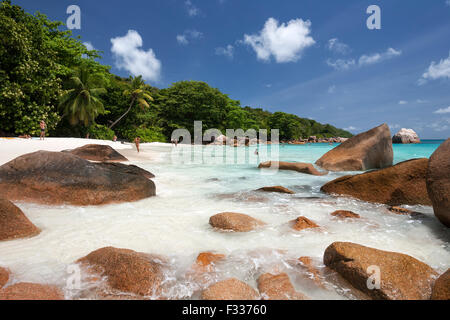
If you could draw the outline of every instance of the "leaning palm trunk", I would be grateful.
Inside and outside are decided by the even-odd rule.
[[[135,102],[136,98],[134,96],[132,100],[132,101],[127,111],[113,123],[109,126],[109,129],[111,129],[121,121],[131,110],[131,109],[133,106]]]

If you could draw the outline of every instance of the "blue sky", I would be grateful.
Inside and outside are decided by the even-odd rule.
[[[181,80],[199,80],[207,82],[245,105],[263,108],[272,111],[283,111],[314,119],[359,133],[385,122],[389,124],[393,133],[403,128],[412,128],[423,138],[450,138],[450,0],[387,0],[348,0],[344,1],[326,0],[136,0],[120,1],[12,0],[30,12],[40,11],[54,20],[67,21],[67,6],[74,4],[81,8],[81,30],[74,30],[74,35],[79,35],[96,49],[104,52],[101,62],[112,66],[112,72],[124,76],[143,73],[150,84],[162,88]],[[374,4],[381,8],[381,30],[369,30],[366,25],[368,7]]]

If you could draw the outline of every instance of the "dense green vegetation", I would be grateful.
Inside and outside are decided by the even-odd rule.
[[[194,120],[203,120],[203,129],[217,128],[225,133],[225,129],[268,129],[273,128],[280,129],[280,139],[288,140],[311,136],[326,137],[351,137],[350,133],[327,124],[323,125],[315,121],[282,112],[271,113],[265,110],[241,106],[239,101],[231,99],[225,94],[203,82],[193,81],[180,81],[165,89],[159,89],[146,84],[141,77],[124,79],[110,73],[110,67],[99,64],[100,52],[88,50],[79,39],[72,36],[70,31],[59,31],[63,23],[50,21],[46,16],[39,13],[32,15],[25,12],[18,6],[11,4],[10,0],[3,0],[0,5],[0,135],[39,134],[39,121],[45,120],[51,136],[85,137],[88,133],[91,138],[110,139],[115,135],[123,139],[132,140],[139,135],[143,142],[161,141],[165,142],[169,140],[174,129],[185,128],[193,132]]]

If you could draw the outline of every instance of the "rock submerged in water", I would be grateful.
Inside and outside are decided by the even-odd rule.
[[[324,185],[320,190],[328,194],[334,194],[350,196],[365,201],[385,204],[393,206],[404,205],[431,205],[431,201],[428,195],[426,185],[426,174],[428,166],[428,159],[416,159],[403,162],[391,167],[379,170],[352,176],[345,176],[332,181]]]
[[[25,238],[35,236],[40,233],[40,229],[35,226],[25,215],[19,208],[9,201],[4,199],[0,199],[0,241],[12,240],[21,238]]]
[[[259,300],[259,295],[257,291],[247,284],[235,278],[231,278],[214,284],[202,292],[202,299],[205,300]]]
[[[415,131],[411,129],[407,129],[403,128],[400,131],[393,136],[392,141],[395,144],[416,144],[421,142],[419,137]]]
[[[275,186],[271,187],[264,187],[257,190],[256,191],[266,192],[279,193],[290,194],[294,194],[296,193],[291,190],[290,190],[287,188],[280,186]]]
[[[319,226],[314,222],[307,218],[302,216],[303,217],[299,217],[291,222],[292,228],[297,231],[301,231],[305,229],[319,228]]]
[[[97,274],[102,277],[107,277],[107,282],[111,289],[121,292],[131,293],[142,296],[149,296],[160,293],[161,282],[163,281],[162,266],[162,258],[156,256],[127,249],[120,249],[112,247],[106,247],[97,250],[82,258],[76,262],[86,267],[90,273]]]
[[[436,280],[432,291],[432,295],[431,299],[434,300],[450,300],[450,269],[449,269]]]
[[[389,300],[427,300],[431,298],[432,286],[436,273],[431,267],[420,261],[408,255],[398,253],[379,250],[348,242],[335,242],[327,248],[324,254],[324,264],[338,273],[357,289],[363,292],[374,299]],[[369,289],[368,284],[372,279],[373,272],[374,267],[379,268],[380,272],[380,289],[374,288],[373,290]]]
[[[308,163],[299,163],[301,162],[296,163],[284,162],[273,161],[269,161],[267,162],[261,163],[258,168],[263,169],[261,168],[266,168],[282,170],[286,170],[295,171],[301,173],[319,176],[322,176],[328,174],[325,172],[321,172],[316,169],[312,164]]]
[[[0,267],[0,289],[8,282],[9,278],[9,271],[7,269]]]
[[[396,214],[401,215],[413,215],[416,213],[408,209],[397,206],[392,206],[388,208],[389,211]]]
[[[72,150],[66,150],[62,152],[64,152],[72,154],[82,158],[86,160],[102,162],[126,162],[129,160],[111,147],[107,145],[89,144],[91,145],[86,145],[76,149]]]
[[[238,213],[224,212],[226,213],[220,213],[211,217],[209,222],[212,227],[225,231],[244,232],[251,231],[266,224],[261,221],[244,214]]]
[[[69,153],[39,151],[34,153],[24,155],[13,160],[0,167],[0,191],[5,198],[14,201],[22,201],[54,205],[66,204],[77,205],[101,205],[111,203],[131,202],[154,196],[157,192],[154,182],[141,175],[129,173],[130,168],[121,166],[113,166],[109,164],[93,163]]]
[[[0,290],[0,300],[64,300],[64,295],[60,289],[54,286],[30,283],[17,283]]]
[[[313,265],[313,261],[311,257],[303,256],[305,257],[301,257],[297,260],[299,261],[301,266],[306,272],[308,276],[307,278],[313,281],[318,286],[322,288],[324,288],[325,287],[323,282],[321,278],[320,271]]]
[[[288,275],[284,273],[274,275],[274,274],[267,273],[262,275],[258,278],[258,289],[261,295],[264,300],[305,300],[308,298],[306,296],[296,291],[290,280]]]
[[[316,165],[330,171],[362,171],[374,169],[384,168],[393,165],[393,153],[392,140],[390,130],[386,123],[380,126],[358,135],[351,138],[327,153],[316,162]]]
[[[428,193],[431,199],[435,215],[442,223],[448,227],[450,227],[450,139],[447,139],[433,154],[430,158],[428,168],[426,180]]]
[[[217,254],[210,252],[201,252],[197,257],[196,262],[196,266],[195,264],[196,269],[200,269],[202,271],[211,272],[215,263],[224,259],[225,259],[225,255],[221,254]]]
[[[337,217],[342,219],[351,218],[355,218],[359,219],[360,217],[360,215],[355,213],[351,211],[343,210],[339,210],[332,213],[331,214],[332,216]]]

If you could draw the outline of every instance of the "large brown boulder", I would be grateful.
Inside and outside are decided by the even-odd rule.
[[[0,193],[6,198],[10,200],[24,201],[47,204],[98,205],[135,201],[156,195],[156,188],[154,182],[141,175],[124,172],[123,168],[100,163],[93,163],[68,153],[39,151],[34,153],[24,155],[15,159],[0,167]]]
[[[447,139],[433,154],[430,158],[428,167],[427,178],[426,177],[428,194],[431,199],[435,215],[442,223],[448,227],[450,227],[450,139]]]
[[[226,213],[220,213],[215,215],[211,217],[209,222],[212,227],[223,230],[227,231],[242,232],[247,232],[255,229],[259,227],[264,225],[265,223],[261,221],[244,214],[238,213],[224,212]]]
[[[61,290],[56,287],[47,285],[36,284],[32,283],[17,283],[0,290],[0,300],[64,300],[64,295]]]
[[[121,292],[131,293],[142,296],[148,296],[160,293],[161,283],[163,279],[162,268],[162,259],[156,256],[144,253],[136,252],[132,250],[109,247],[105,247],[97,250],[82,258],[77,261],[83,266],[88,268],[89,272],[103,277],[107,276],[107,282],[111,289]]]
[[[386,123],[380,126],[360,134],[349,139],[324,155],[315,163],[326,170],[335,171],[363,171],[371,169],[384,168],[392,165],[393,161],[393,150],[390,129]]]
[[[257,191],[266,192],[278,193],[291,194],[296,194],[293,191],[281,186],[274,186],[270,187],[264,187],[257,190]]]
[[[397,133],[393,136],[392,140],[394,144],[414,144],[419,143],[421,142],[419,137],[415,131],[411,129],[407,129],[403,128]]]
[[[233,278],[227,280],[216,283],[211,286],[202,292],[202,299],[205,300],[256,300],[260,298],[257,291],[247,284],[239,280]]]
[[[297,172],[307,174],[320,176],[328,174],[325,172],[321,172],[316,169],[312,164],[308,163],[303,163],[297,162],[295,163],[285,162],[269,161],[267,162],[261,163],[258,168],[263,169],[261,168],[266,168],[282,170],[296,171]]]
[[[352,176],[345,176],[332,181],[324,185],[321,189],[324,193],[350,196],[365,201],[377,203],[381,203],[393,206],[404,205],[431,205],[431,201],[428,196],[425,179],[428,165],[428,159],[417,159],[403,162],[391,167],[379,170]]]
[[[9,278],[9,271],[7,269],[0,267],[0,288],[1,288],[8,282]]]
[[[436,300],[450,300],[450,269],[448,269],[445,273],[440,276],[435,282],[432,292],[432,295],[431,299]]]
[[[146,170],[135,165],[126,165],[121,163],[113,162],[105,162],[101,164],[101,165],[106,168],[115,171],[128,174],[132,174],[147,177],[145,178],[151,179],[156,178],[154,174]]]
[[[25,215],[19,208],[9,201],[4,199],[0,199],[0,241],[11,240],[20,238],[31,237],[36,235],[40,233],[40,231]]]
[[[288,275],[285,273],[278,274],[276,275],[267,273],[262,275],[258,279],[258,289],[263,299],[268,300],[307,300],[306,296],[296,291],[290,280]]]
[[[432,286],[436,273],[431,267],[420,261],[408,255],[375,249],[352,243],[342,242],[335,242],[327,248],[324,254],[324,264],[328,267],[336,271],[356,288],[374,299],[403,300],[425,300],[430,299]],[[375,288],[371,291],[368,285],[373,279],[374,266],[380,269],[380,288]]]
[[[129,160],[125,157],[108,145],[103,145],[91,144],[72,150],[67,150],[62,152],[67,152],[80,157],[86,160],[96,161],[103,162],[125,162]]]

